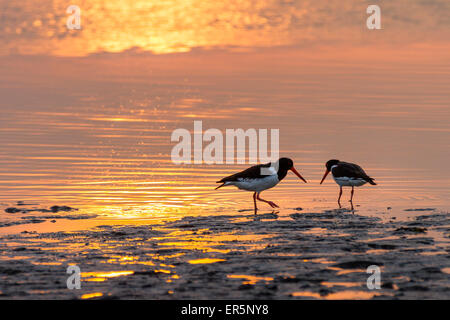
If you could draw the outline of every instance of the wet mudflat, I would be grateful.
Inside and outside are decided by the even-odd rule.
[[[212,215],[189,217],[152,225],[102,225],[85,231],[40,233],[33,231],[2,235],[0,241],[0,299],[318,299],[450,299],[450,213],[431,208],[411,209],[415,214],[411,219],[398,221],[394,218],[386,218],[389,210],[370,216],[361,211],[352,212],[346,209],[311,212],[293,209],[287,214],[270,213],[257,215],[244,211],[234,215]],[[81,289],[68,290],[66,282],[69,276],[66,272],[68,265],[77,265],[81,270]],[[367,268],[373,264],[381,269],[381,289],[369,290],[367,286]]]

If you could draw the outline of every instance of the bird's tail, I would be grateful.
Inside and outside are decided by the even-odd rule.
[[[367,181],[372,185],[378,185],[373,181],[374,179],[369,177]]]
[[[224,186],[225,184],[225,182],[218,181],[217,183],[221,183],[223,184],[215,188],[215,190],[216,190]]]

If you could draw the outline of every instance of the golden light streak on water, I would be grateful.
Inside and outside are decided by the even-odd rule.
[[[380,293],[364,291],[354,291],[349,290],[333,293],[326,295],[322,296],[318,293],[305,291],[301,292],[294,292],[290,294],[294,297],[304,297],[321,299],[334,300],[363,300],[370,299],[380,294]]]
[[[210,264],[218,262],[227,261],[224,259],[206,258],[202,258],[204,259],[199,259],[189,260],[188,263],[193,264]]]
[[[236,279],[244,279],[244,282],[243,280],[242,284],[247,285],[253,285],[260,281],[263,281],[268,282],[273,281],[273,278],[269,277],[264,277],[249,275],[244,275],[234,274],[232,275],[227,275],[227,278]]]
[[[113,278],[123,276],[130,275],[134,273],[134,271],[111,271],[105,272],[99,271],[101,272],[82,272],[81,274],[82,280],[85,281],[90,281],[90,278],[97,279],[102,279],[106,280],[108,278]],[[87,278],[85,279],[82,278]]]
[[[103,296],[103,293],[99,292],[94,293],[84,294],[81,297],[81,299],[89,299]]]

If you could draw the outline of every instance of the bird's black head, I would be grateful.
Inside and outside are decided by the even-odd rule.
[[[278,161],[279,168],[278,170],[286,171],[286,172],[292,168],[293,166],[293,161],[289,158],[280,158]]]
[[[327,161],[327,163],[325,165],[327,170],[330,171],[331,171],[332,166],[336,165],[341,161],[334,159]]]
[[[302,180],[306,183],[306,181],[294,167],[293,161],[289,158],[280,158],[278,161],[278,177],[280,181],[286,176],[288,170],[290,170],[295,174]]]

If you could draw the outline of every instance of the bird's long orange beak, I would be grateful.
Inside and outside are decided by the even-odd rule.
[[[320,183],[321,185],[325,179],[330,172],[329,170],[326,170],[324,175]]]
[[[306,183],[307,183],[307,182],[293,166],[290,170],[295,174],[302,180]]]

